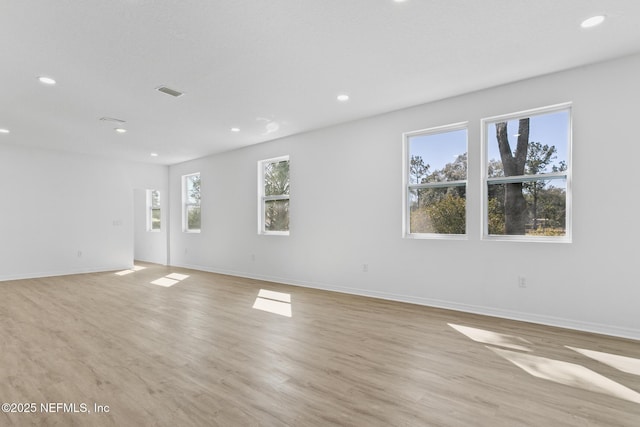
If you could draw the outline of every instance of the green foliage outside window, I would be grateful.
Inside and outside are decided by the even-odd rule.
[[[290,189],[289,166],[289,160],[279,161],[269,162],[264,164],[264,197],[271,197],[271,199],[263,201],[264,231],[289,231],[289,201],[288,197]]]
[[[201,178],[200,173],[186,176],[185,188],[186,192],[186,199],[185,208],[186,222],[185,226],[187,231],[197,231],[201,229]]]

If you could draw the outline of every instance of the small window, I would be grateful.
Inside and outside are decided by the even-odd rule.
[[[160,196],[160,192],[157,190],[147,190],[147,231],[157,231],[161,230],[161,217]]]
[[[193,174],[182,176],[183,182],[183,192],[182,196],[183,200],[183,231],[188,232],[200,232],[201,226],[201,180],[200,173],[195,173]]]
[[[571,111],[569,103],[556,106],[496,117],[483,120],[485,163],[483,168],[485,176],[484,197],[484,237],[505,240],[571,241],[570,217],[570,185]]]
[[[404,236],[414,238],[454,238],[466,236],[467,149],[467,134],[466,123],[451,125],[404,134],[404,210]]]
[[[289,157],[285,156],[277,158],[265,160],[258,162],[258,170],[259,182],[258,186],[259,226],[258,232],[261,234],[272,234],[289,235],[289,212],[290,190],[289,167]]]

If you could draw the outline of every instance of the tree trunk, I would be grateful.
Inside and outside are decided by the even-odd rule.
[[[517,139],[517,145],[515,153],[513,154],[509,143],[507,131],[507,122],[502,122],[496,123],[496,134],[505,176],[515,176],[524,175],[524,170],[528,148],[529,132],[529,118],[524,118],[519,120],[519,129]],[[525,231],[527,204],[523,192],[523,183],[507,183],[505,191],[505,234],[510,235],[524,235]]]
[[[522,183],[506,183],[505,200],[505,234],[510,235],[525,235],[526,213],[527,204],[523,194],[523,188]]]

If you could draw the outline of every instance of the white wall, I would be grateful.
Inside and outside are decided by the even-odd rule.
[[[640,55],[487,90],[287,138],[170,167],[171,215],[171,264],[188,267],[489,314],[635,338],[640,338],[640,287],[635,272],[639,235],[637,208],[637,162],[640,152],[635,126],[640,95]],[[573,101],[574,123],[573,158],[573,244],[481,241],[480,118]],[[402,196],[402,132],[469,120],[469,240],[411,240],[401,238]],[[291,236],[257,236],[256,161],[288,154],[291,160]],[[181,233],[180,175],[200,171],[202,175],[202,234]],[[527,277],[527,289],[517,287],[517,275]],[[368,263],[369,272],[362,272],[363,263]]]
[[[123,162],[89,156],[39,149],[26,149],[18,146],[0,145],[0,280],[58,275],[94,271],[101,271],[131,267],[133,260],[134,237],[133,220],[133,189],[147,185],[166,186],[167,167]]]

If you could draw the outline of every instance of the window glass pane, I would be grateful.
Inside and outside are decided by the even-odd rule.
[[[432,188],[410,189],[408,194],[410,215],[409,221],[410,233],[466,234],[466,186],[456,186],[454,187],[444,187]]]
[[[265,201],[264,222],[265,231],[289,231],[289,200],[272,200],[270,201]]]
[[[567,167],[568,157],[570,118],[569,109],[550,113],[519,118],[498,122],[489,123],[487,131],[488,167],[488,177],[531,175],[565,171]],[[521,153],[518,147],[523,148]]]
[[[559,178],[518,183],[500,184],[488,184],[488,233],[493,235],[522,234],[532,236],[564,236],[566,232],[566,204],[567,194],[566,179]],[[511,197],[511,203],[524,205],[521,218],[512,218],[516,213],[512,213],[504,206]],[[506,224],[524,222],[524,232],[510,232]],[[511,196],[507,196],[507,192],[511,192]],[[517,212],[513,208],[511,212]]]
[[[266,163],[264,173],[264,192],[265,196],[280,195],[289,195],[289,160],[284,161]]]
[[[201,183],[199,173],[194,175],[190,175],[186,177],[186,202],[190,204],[199,204],[201,196],[200,193],[200,183]]]
[[[456,131],[410,136],[409,141],[409,184],[466,180],[467,176],[467,129],[454,130]]]
[[[160,192],[157,190],[151,190],[151,207],[158,208],[160,207]]]
[[[187,230],[199,230],[201,227],[201,210],[200,206],[196,205],[187,205]]]
[[[154,230],[159,230],[161,227],[161,213],[159,208],[152,208],[151,211],[151,229]]]

